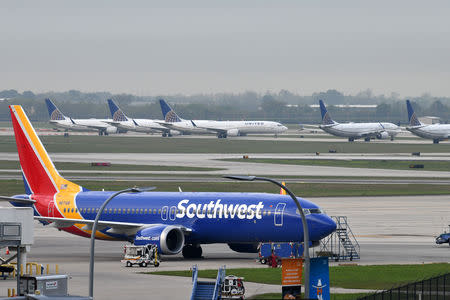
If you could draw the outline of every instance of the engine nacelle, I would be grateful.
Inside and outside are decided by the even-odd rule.
[[[138,231],[135,237],[134,244],[137,245],[145,245],[152,244],[158,246],[158,252],[162,254],[166,254],[171,255],[178,254],[182,249],[184,245],[185,241],[184,234],[180,228],[175,226],[167,225],[157,225],[159,226],[148,227]]]
[[[113,126],[108,126],[105,131],[108,134],[114,134],[119,132],[117,131],[119,131],[117,127]]]
[[[227,131],[227,136],[239,136],[240,134],[239,130],[237,129],[231,129]]]
[[[376,139],[388,139],[389,137],[389,133],[385,131],[378,133],[376,137],[378,138]]]
[[[245,253],[258,253],[259,251],[259,243],[230,243],[228,244],[230,248],[230,249],[236,252]]]
[[[181,132],[176,130],[170,130],[169,133],[170,131],[170,135],[175,136],[181,135]]]

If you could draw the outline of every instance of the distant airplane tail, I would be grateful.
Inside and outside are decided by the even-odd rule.
[[[10,109],[19,158],[26,190],[27,194],[46,196],[48,202],[57,193],[63,194],[70,193],[76,193],[82,190],[82,187],[65,179],[59,174],[29,120],[23,109],[20,105],[11,105]]]
[[[406,100],[406,102],[408,113],[409,125],[412,126],[419,126],[423,124],[418,120],[418,119],[414,111],[410,102],[410,100]]]
[[[57,120],[65,120],[66,118],[64,115],[48,97],[47,99],[45,99],[49,114],[50,118],[50,120],[56,121]]]
[[[280,194],[283,195],[287,195],[286,191],[282,188],[280,188]],[[285,182],[283,181],[282,180],[282,185],[285,186],[286,186]]]
[[[331,119],[331,117],[325,106],[324,102],[321,100],[319,100],[319,102],[322,118],[322,124],[325,125],[329,125],[337,123],[335,122]]]
[[[165,122],[171,122],[169,123],[177,122],[181,122],[181,119],[171,107],[162,99],[159,100],[162,112]]]
[[[112,99],[107,99],[108,103],[113,120],[113,121],[118,122],[124,121],[128,121],[128,119],[121,109],[118,107]]]

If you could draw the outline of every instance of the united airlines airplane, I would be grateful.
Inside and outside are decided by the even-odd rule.
[[[365,142],[369,142],[371,138],[384,139],[388,139],[389,137],[392,141],[396,135],[400,132],[400,128],[396,125],[392,123],[381,122],[367,123],[338,123],[331,119],[331,117],[324,104],[322,100],[319,100],[319,102],[322,118],[322,123],[319,127],[326,132],[336,136],[347,137],[349,142],[352,142],[356,139],[364,138]]]
[[[161,254],[172,255],[182,252],[185,258],[202,256],[201,244],[226,243],[234,250],[240,252],[256,252],[258,243],[266,241],[303,241],[303,229],[300,214],[290,196],[263,193],[203,192],[194,193],[186,192],[142,192],[122,194],[111,200],[100,219],[98,231],[94,234],[98,239],[128,241],[137,245],[156,244]],[[21,168],[23,173],[26,194],[9,197],[3,196],[0,199],[8,201],[17,206],[33,206],[36,220],[47,224],[52,223],[54,227],[79,236],[90,237],[95,217],[102,203],[115,192],[109,191],[90,191],[65,179],[59,174],[21,106],[13,104],[10,108]],[[336,230],[336,223],[315,204],[309,201],[298,198],[306,214],[310,238],[313,244]]]
[[[450,137],[450,124],[433,124],[429,125],[423,124],[419,121],[415,113],[409,100],[406,100],[407,110],[408,110],[409,126],[406,127],[407,130],[420,137],[427,139],[432,139],[434,144],[438,144],[439,141],[446,140]]]
[[[177,135],[181,133],[174,130],[171,130],[166,127],[159,124],[158,121],[163,122],[162,120],[142,119],[134,119],[127,117],[121,109],[117,105],[112,99],[108,99],[108,104],[112,115],[113,121],[108,123],[117,127],[124,130],[129,130],[139,132],[143,132],[147,133],[154,132],[162,132],[162,137]]]
[[[98,131],[98,135],[108,135],[111,133],[127,132],[125,131],[121,131],[116,127],[107,123],[113,120],[109,119],[73,119],[64,115],[48,97],[45,101],[47,106],[50,118],[50,124],[57,126],[66,130],[81,131]]]
[[[248,134],[273,134],[277,135],[287,130],[288,128],[277,122],[269,121],[226,121],[204,120],[185,120],[179,117],[176,113],[165,101],[161,99],[160,104],[165,121],[162,125],[184,132],[198,134],[216,133],[218,138],[225,138],[229,136],[244,136]]]

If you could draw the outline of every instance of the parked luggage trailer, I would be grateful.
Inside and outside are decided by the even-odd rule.
[[[286,243],[262,243],[260,247],[259,257],[259,261],[261,264],[265,264],[268,262],[273,250],[275,255],[281,262],[281,258],[293,258],[297,257],[302,256],[303,252],[303,246],[299,243],[291,242]]]

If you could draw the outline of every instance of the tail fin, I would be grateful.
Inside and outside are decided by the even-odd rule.
[[[409,125],[412,126],[419,126],[423,124],[418,120],[418,119],[414,111],[410,102],[410,100],[406,100],[406,102],[408,113]]]
[[[286,191],[282,188],[280,188],[280,194],[283,195],[287,195]],[[286,186],[285,182],[283,181],[282,180],[282,185],[285,186]]]
[[[124,121],[128,121],[128,119],[121,109],[118,107],[112,99],[107,99],[108,103],[113,120],[113,121],[118,122]]]
[[[163,116],[165,121],[168,122],[172,123],[175,122],[181,122],[181,119],[169,105],[162,99],[159,100]]]
[[[14,131],[19,156],[20,164],[22,169],[25,185],[28,193],[47,195],[53,195],[58,192],[78,192],[83,189],[79,186],[65,179],[59,174],[47,153],[28,118],[20,105],[11,105],[10,109]]]
[[[332,120],[330,115],[325,106],[324,102],[321,100],[319,100],[319,102],[322,118],[322,124],[325,125],[336,124],[334,123],[337,123]]]
[[[47,99],[45,99],[49,114],[50,118],[50,120],[65,120],[66,118],[64,115],[48,97]]]

